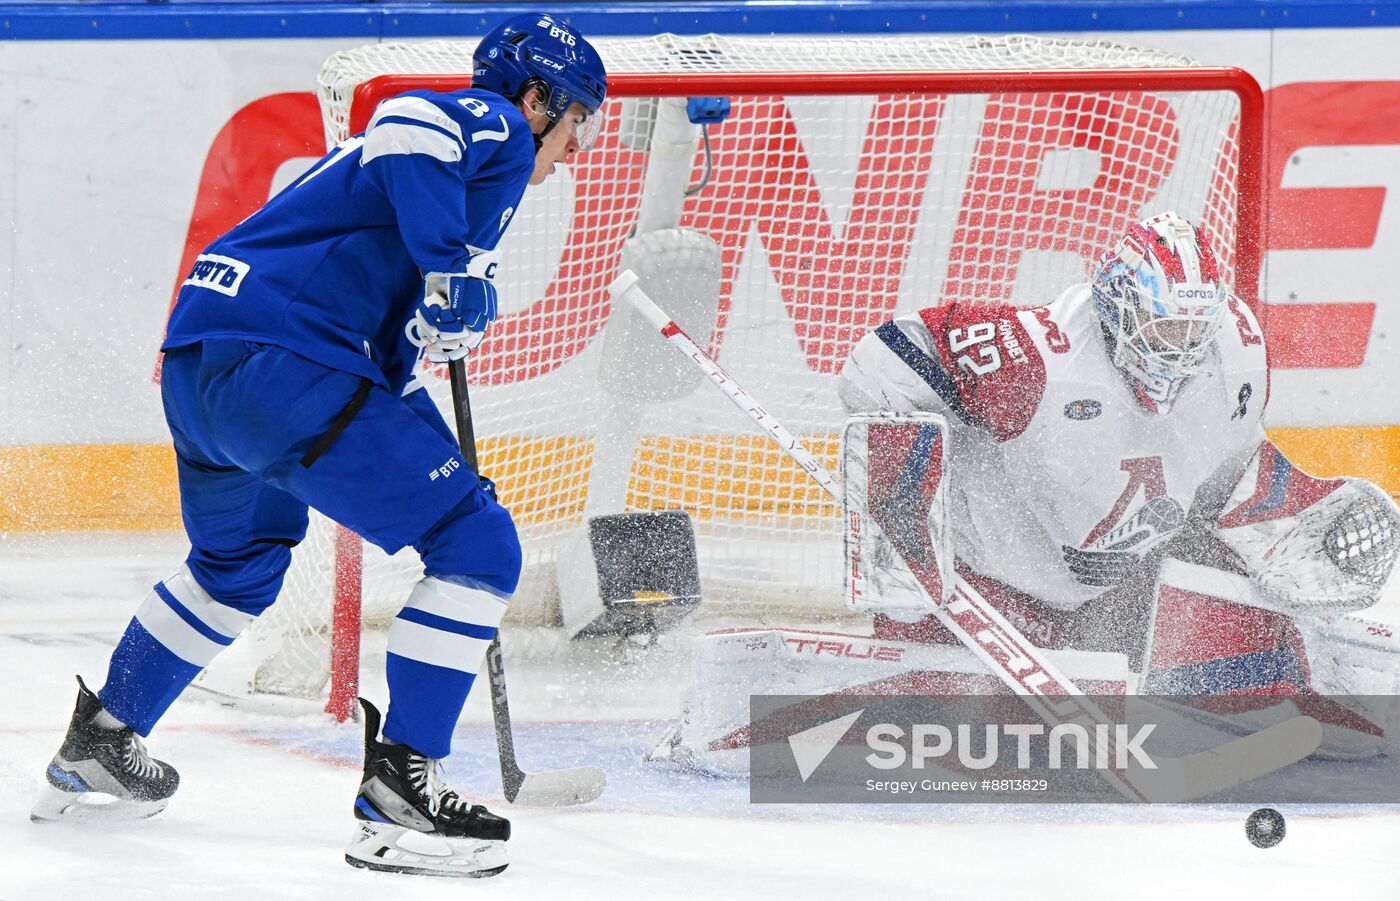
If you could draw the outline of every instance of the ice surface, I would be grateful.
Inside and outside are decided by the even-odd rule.
[[[336,725],[312,706],[281,705],[281,711],[225,706],[208,694],[186,694],[148,742],[153,752],[180,768],[183,786],[168,811],[149,821],[114,829],[30,824],[27,811],[72,709],[75,672],[99,684],[113,643],[149,586],[176,568],[185,550],[181,535],[0,537],[0,852],[0,899],[309,899],[510,897],[515,898],[1064,898],[1320,897],[1344,891],[1350,901],[1400,897],[1394,851],[1400,844],[1400,810],[1347,807],[1288,809],[1288,838],[1274,850],[1258,850],[1244,840],[1245,808],[1220,806],[1035,808],[1026,806],[750,806],[744,783],[694,777],[637,762],[673,712],[682,673],[658,656],[634,665],[571,670],[520,657],[507,659],[519,754],[526,769],[597,763],[609,773],[608,789],[585,809],[508,811],[516,826],[511,868],[495,879],[465,884],[355,871],[342,861],[359,767],[360,737],[356,724]],[[475,693],[458,733],[447,775],[468,794],[503,809],[484,691]],[[383,685],[370,684],[365,691],[382,701]]]

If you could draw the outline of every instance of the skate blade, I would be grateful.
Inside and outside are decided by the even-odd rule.
[[[100,792],[71,792],[62,790],[50,785],[45,785],[43,792],[31,810],[30,820],[37,823],[54,822],[99,823],[124,822],[149,818],[163,811],[169,803],[169,799],[146,802],[122,799]]]
[[[387,824],[361,822],[357,833],[345,855],[346,862],[355,867],[377,871],[432,876],[466,878],[482,878],[495,875],[507,868],[508,858],[504,842],[461,838],[448,838]]]

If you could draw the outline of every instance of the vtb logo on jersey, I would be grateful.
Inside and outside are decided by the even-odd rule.
[[[250,270],[247,264],[232,258],[215,254],[202,254],[197,257],[190,273],[182,285],[207,288],[231,297],[236,296],[243,280]]]
[[[450,476],[461,467],[462,462],[454,458],[450,458],[442,465],[429,472],[429,480],[432,481],[436,480],[440,477],[446,478]]]

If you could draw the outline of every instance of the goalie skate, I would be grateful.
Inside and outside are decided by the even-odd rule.
[[[170,765],[150,757],[139,737],[129,728],[105,729],[93,722],[102,709],[100,699],[78,678],[79,694],[64,742],[46,770],[47,786],[30,812],[33,822],[75,821],[80,822],[105,822],[148,818],[164,810],[179,784],[178,774]]]
[[[344,856],[349,865],[372,870],[434,876],[481,878],[500,873],[509,864],[505,844],[510,834],[510,822],[479,805],[467,805],[456,793],[442,786],[437,760],[420,755],[408,746],[379,741],[380,713],[373,705],[361,698],[365,718],[366,738],[364,775],[354,809],[359,828]]]

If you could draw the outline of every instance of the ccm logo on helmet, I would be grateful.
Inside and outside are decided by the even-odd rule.
[[[557,73],[562,73],[564,70],[564,64],[545,56],[535,53],[530,53],[529,56],[531,61],[535,64]]]

